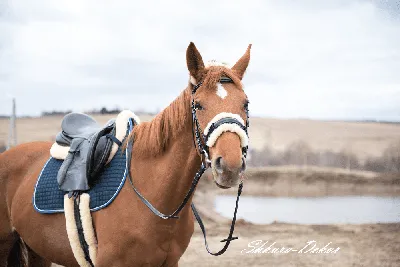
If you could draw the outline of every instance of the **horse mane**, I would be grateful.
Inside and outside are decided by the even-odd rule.
[[[149,122],[143,122],[135,127],[125,142],[124,147],[126,147],[128,141],[134,141],[134,145],[133,150],[140,156],[156,156],[164,152],[170,140],[179,135],[182,129],[192,120],[191,113],[191,93],[192,87],[189,81],[189,86],[167,107],[158,114]],[[231,69],[221,66],[211,66],[206,69],[206,73],[204,76],[202,87],[205,88],[216,88],[217,83],[223,75],[230,77],[235,85],[242,89],[241,81]]]
[[[135,127],[127,139],[128,142],[134,140],[134,145],[133,150],[141,156],[147,155],[154,156],[161,154],[165,149],[169,141],[182,130],[189,120],[191,122],[190,101],[191,92],[189,86],[167,107],[159,113],[149,122],[143,122]]]

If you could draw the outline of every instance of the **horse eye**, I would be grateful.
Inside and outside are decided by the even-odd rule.
[[[203,110],[204,109],[199,102],[196,102],[195,105],[195,109],[198,110]]]

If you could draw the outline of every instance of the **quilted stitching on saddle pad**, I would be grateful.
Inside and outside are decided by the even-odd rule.
[[[106,166],[96,182],[87,193],[90,195],[90,207],[91,211],[97,211],[109,205],[117,195],[125,182],[126,176],[126,153],[122,153],[119,148],[111,162]],[[65,192],[59,189],[57,181],[57,173],[63,161],[52,158],[50,158],[43,168],[36,185],[33,200],[34,209],[41,213],[53,213],[64,212],[64,198]]]

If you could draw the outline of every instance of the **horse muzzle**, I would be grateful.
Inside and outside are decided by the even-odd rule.
[[[204,132],[204,138],[207,147],[215,151],[212,156],[211,165],[215,183],[221,188],[229,188],[238,184],[246,167],[246,156],[248,144],[248,140],[247,129],[242,118],[238,114],[226,113],[220,113],[209,122]],[[238,137],[240,141],[240,151],[231,149],[239,149],[231,147],[235,142],[239,145],[237,137]],[[222,138],[224,133],[230,132],[238,136],[229,136]],[[217,145],[217,141],[223,143]]]

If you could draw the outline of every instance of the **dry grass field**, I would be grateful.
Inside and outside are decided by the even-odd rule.
[[[375,123],[319,121],[300,119],[289,119],[291,120],[251,117],[250,134],[250,145],[252,149],[260,149],[264,146],[267,145],[274,149],[283,149],[295,141],[301,140],[309,144],[312,149],[316,151],[322,151],[327,150],[335,152],[346,151],[354,153],[358,158],[362,160],[370,156],[380,156],[383,150],[394,141],[400,139],[400,124],[395,124]],[[49,117],[25,118],[17,119],[17,123],[18,143],[34,141],[39,141],[52,140],[57,132],[60,130],[61,116],[47,116]],[[0,119],[0,144],[6,142],[9,128],[8,119]],[[96,115],[94,116],[101,124],[105,123],[116,115]],[[150,120],[151,116],[145,116],[140,118],[144,121]]]

